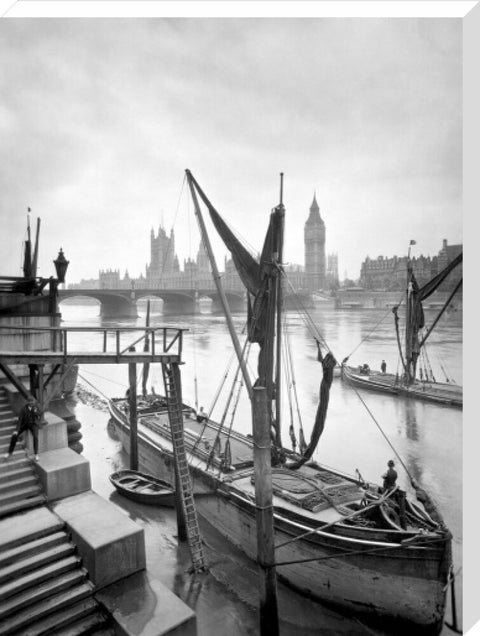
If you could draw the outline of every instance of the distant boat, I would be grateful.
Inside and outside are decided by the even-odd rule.
[[[148,474],[136,471],[126,469],[115,472],[110,475],[110,480],[120,494],[125,496],[130,499],[141,503],[171,507],[175,506],[175,490],[172,484],[168,482]]]
[[[425,324],[422,303],[435,291],[453,269],[462,263],[463,256],[461,252],[440,272],[422,287],[417,284],[410,257],[407,266],[407,287],[405,301],[405,340],[402,348],[399,331],[398,304],[392,308],[395,318],[396,336],[402,368],[401,374],[386,373],[379,370],[372,370],[366,365],[356,367],[347,365],[347,357],[342,364],[342,379],[356,387],[414,399],[418,399],[463,408],[463,387],[453,382],[437,382],[428,364],[420,372],[420,378],[417,377],[417,367],[427,339],[433,331],[441,316],[450,306],[451,301],[463,283],[461,278],[445,303],[441,304],[441,309],[429,329],[425,329],[424,336],[419,335]]]

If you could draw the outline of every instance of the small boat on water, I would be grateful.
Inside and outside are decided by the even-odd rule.
[[[416,379],[408,384],[401,380],[396,374],[384,373],[378,370],[369,370],[365,372],[362,367],[355,367],[344,364],[341,367],[341,376],[344,381],[358,388],[414,399],[450,406],[462,408],[463,404],[463,393],[462,386],[451,383],[436,382]]]
[[[400,488],[381,486],[321,464],[312,458],[325,425],[336,360],[330,351],[322,353],[323,343],[317,342],[322,376],[319,402],[309,444],[304,443],[302,427],[298,445],[291,429],[292,449],[286,448],[281,440],[280,349],[282,320],[282,248],[284,208],[282,203],[273,209],[261,257],[256,259],[242,247],[201,190],[188,170],[187,176],[198,215],[197,193],[207,207],[214,225],[232,254],[238,272],[248,291],[249,317],[247,343],[259,345],[258,378],[255,384],[266,391],[268,409],[265,415],[271,435],[271,472],[275,568],[279,579],[301,594],[317,602],[330,604],[350,614],[363,616],[396,634],[439,634],[443,625],[447,592],[452,571],[451,534],[426,492],[411,479],[418,503],[413,496]],[[254,460],[255,444],[252,435],[241,433],[221,420],[199,417],[192,409],[182,406],[183,444],[189,465],[196,512],[254,561],[258,560],[256,482]],[[169,390],[165,381],[165,403],[150,396],[143,396],[138,411],[138,458],[142,468],[164,479],[173,480],[175,472],[175,451],[170,417],[176,407],[175,402],[170,403]],[[118,435],[126,452],[131,449],[127,398],[109,400],[109,409]],[[248,391],[248,375],[242,366],[241,348],[230,330]],[[212,272],[217,285],[222,285],[212,258]],[[255,419],[252,411],[252,422],[244,423],[242,430],[253,430]],[[232,321],[224,307],[228,324]]]
[[[125,469],[110,474],[110,480],[120,494],[125,496],[132,500],[142,503],[154,505],[159,505],[171,507],[175,506],[175,490],[171,483],[160,479],[152,475],[132,470]]]
[[[358,388],[364,389],[461,408],[463,407],[463,387],[452,381],[442,382],[436,380],[425,352],[426,342],[443,314],[451,305],[452,300],[462,284],[462,279],[460,279],[428,329],[425,329],[425,320],[422,304],[441,284],[452,271],[463,262],[463,254],[459,253],[444,269],[422,287],[418,285],[414,274],[409,250],[407,262],[407,285],[405,297],[405,334],[403,346],[400,338],[399,321],[400,304],[391,308],[394,315],[396,336],[402,372],[398,374],[387,373],[386,370],[371,370],[366,364],[356,367],[347,364],[348,358],[344,360],[341,366],[341,376],[346,383]],[[423,355],[424,364],[420,367]]]

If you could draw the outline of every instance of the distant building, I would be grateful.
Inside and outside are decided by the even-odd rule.
[[[196,288],[206,290],[214,289],[209,260],[202,241],[200,242],[196,257],[184,259],[182,270],[175,250],[175,237],[173,228],[168,236],[163,226],[159,226],[157,235],[152,228],[150,235],[150,261],[145,266],[145,274],[137,278],[131,278],[127,270],[122,278],[118,269],[100,270],[98,282],[93,279],[68,286],[72,288],[133,289],[154,289],[158,288],[175,289]],[[288,277],[287,290],[304,290],[313,292],[325,289],[335,289],[338,285],[338,254],[329,254],[327,260],[325,253],[325,225],[320,215],[315,193],[304,228],[305,266],[294,264],[285,264],[284,268]],[[243,291],[243,285],[231,258],[225,258],[222,280],[225,288],[232,291]]]
[[[325,287],[330,290],[338,288],[339,284],[338,263],[338,256],[335,252],[335,254],[329,254],[327,257],[327,265],[325,281]]]
[[[102,289],[117,289],[121,288],[120,281],[120,271],[116,269],[115,270],[110,269],[106,270],[99,270],[99,287]]]
[[[147,287],[151,288],[155,288],[163,286],[166,279],[168,279],[172,274],[176,274],[180,271],[178,259],[175,253],[175,240],[173,228],[168,236],[164,228],[160,226],[156,237],[153,229],[151,230],[150,243],[151,254],[150,263],[146,268]]]
[[[443,269],[463,251],[463,244],[448,245],[446,239],[443,240],[442,248],[439,253],[437,259],[438,270],[437,273]],[[448,287],[453,288],[463,276],[463,264],[454,269],[448,277]]]
[[[310,213],[304,228],[305,262],[305,276],[304,283],[306,289],[312,292],[325,288],[325,240],[326,234],[324,221],[321,219],[319,206],[318,206],[315,194],[310,209]]]
[[[407,274],[407,256],[400,257],[396,256],[390,258],[379,256],[375,259],[367,257],[361,266],[360,279],[360,284],[365,290],[386,291],[405,290]],[[444,238],[442,248],[437,256],[431,257],[422,255],[412,258],[413,272],[418,283],[421,287],[443,269],[463,250],[462,245],[447,246],[447,242]],[[447,290],[452,289],[462,276],[462,267],[460,266],[450,274],[442,285],[440,289]]]

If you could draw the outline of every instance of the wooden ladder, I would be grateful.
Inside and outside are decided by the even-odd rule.
[[[172,440],[175,465],[180,487],[181,500],[184,514],[187,535],[193,567],[196,572],[207,569],[193,495],[193,490],[189,467],[186,454],[184,439],[182,404],[180,373],[177,363],[162,363],[162,369]]]

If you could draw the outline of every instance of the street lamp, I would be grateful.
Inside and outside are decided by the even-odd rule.
[[[54,263],[57,276],[58,283],[63,284],[65,281],[65,276],[69,263],[66,259],[61,247],[59,253],[57,257],[53,262]]]

